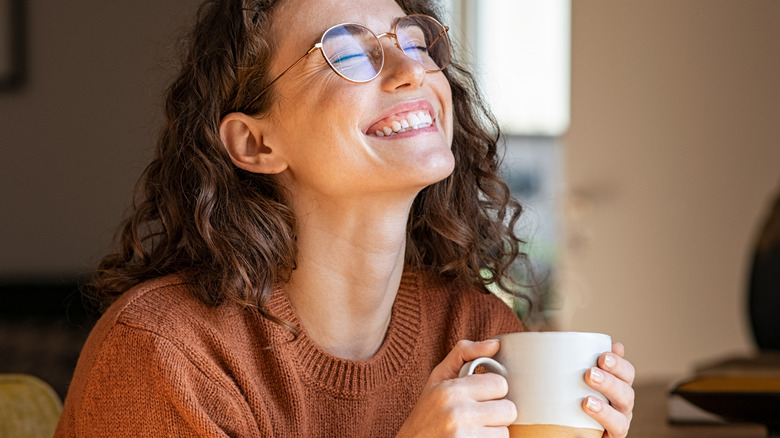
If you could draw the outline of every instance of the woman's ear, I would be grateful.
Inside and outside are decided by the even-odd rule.
[[[254,118],[239,112],[233,112],[223,117],[220,124],[220,138],[232,161],[238,167],[251,173],[276,174],[280,173],[288,167],[286,162],[274,145],[269,144],[265,130],[268,123],[264,120]]]

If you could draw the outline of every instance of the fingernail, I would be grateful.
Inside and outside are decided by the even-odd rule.
[[[616,365],[616,361],[615,357],[611,354],[607,354],[604,360],[604,364],[606,368],[612,368]]]
[[[590,373],[590,377],[593,382],[598,383],[602,383],[604,380],[604,374],[597,368],[591,368]]]
[[[602,409],[602,404],[600,400],[595,397],[588,397],[587,401],[586,406],[590,411],[595,412],[600,412]]]

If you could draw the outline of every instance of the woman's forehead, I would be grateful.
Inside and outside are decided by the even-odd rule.
[[[394,0],[285,0],[275,12],[274,22],[280,41],[297,36],[308,42],[312,42],[321,36],[323,32],[332,26],[343,23],[356,23],[363,24],[377,34],[390,31],[397,20],[406,14]]]
[[[398,19],[406,15],[402,8],[393,0],[284,0],[273,13],[272,22],[272,31],[278,51],[275,56],[275,61],[282,65],[288,65],[292,63],[316,43],[325,31],[335,25],[345,23],[358,23],[364,25],[377,34],[391,31]]]

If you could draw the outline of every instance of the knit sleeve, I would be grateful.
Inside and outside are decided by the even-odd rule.
[[[494,295],[490,294],[482,297],[485,302],[481,317],[483,325],[485,329],[483,338],[487,339],[496,336],[500,334],[523,331],[523,327],[520,319],[508,305]]]
[[[479,341],[492,338],[500,334],[523,331],[523,327],[519,318],[507,304],[493,294],[469,290],[457,295],[453,314],[458,322],[456,326],[458,327],[450,341],[452,345],[460,339],[466,339],[474,341]]]
[[[84,364],[74,378],[71,388],[77,395],[67,400],[55,437],[92,437],[96,436],[129,437],[193,436],[228,437],[258,436],[259,432],[251,412],[244,399],[226,376],[217,376],[184,349],[171,341],[154,333],[119,323],[112,327],[96,348],[89,364]]]

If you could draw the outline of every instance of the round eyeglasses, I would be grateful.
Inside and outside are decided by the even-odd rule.
[[[450,63],[451,47],[447,32],[449,28],[430,16],[419,14],[412,14],[399,19],[391,32],[376,35],[364,25],[353,23],[345,23],[333,26],[324,32],[320,41],[274,79],[243,108],[248,108],[285,74],[315,50],[319,50],[327,63],[336,74],[348,81],[358,83],[368,82],[377,77],[383,68],[385,57],[380,38],[387,36],[395,39],[395,44],[404,54],[422,64],[427,74],[442,71]]]

